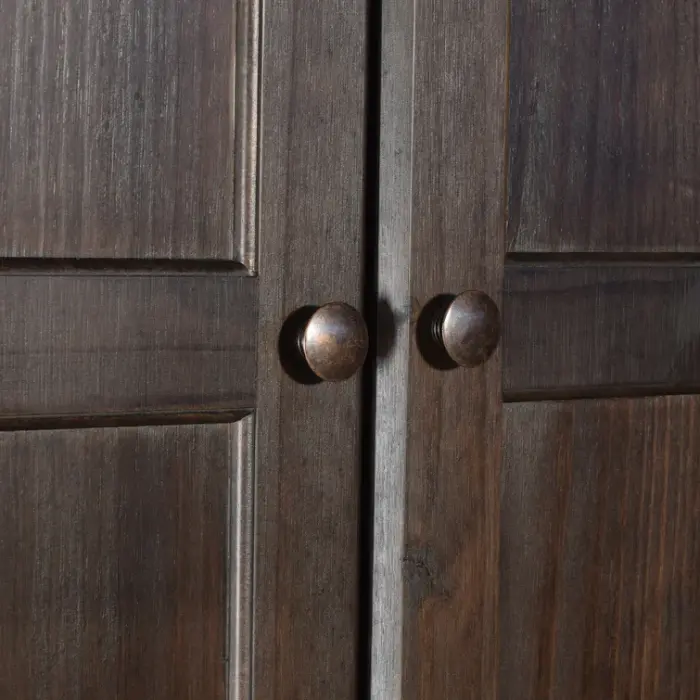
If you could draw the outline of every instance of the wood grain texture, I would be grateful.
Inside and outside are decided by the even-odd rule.
[[[375,477],[376,481],[373,604],[372,697],[376,700],[442,700],[446,698],[496,699],[497,683],[498,474],[500,454],[500,358],[498,354],[482,368],[444,373],[428,366],[414,343],[417,314],[435,295],[482,289],[500,303],[504,236],[504,145],[506,98],[507,3],[457,0],[406,3],[384,0],[383,9],[382,84],[379,238],[379,286],[378,333],[380,352],[377,381]]]
[[[4,417],[55,414],[116,413],[253,407],[255,400],[255,359],[257,315],[257,281],[248,277],[225,274],[199,275],[8,273],[0,275],[0,411]]]
[[[216,259],[235,260],[251,268],[254,261],[255,181],[257,142],[258,0],[174,0],[108,0],[52,2],[48,0],[0,0],[0,75],[0,257]]]
[[[638,0],[585,0],[574,3],[563,0],[518,0],[512,3],[511,25],[510,86],[509,250],[522,251],[700,251],[700,101],[700,18],[693,0],[651,3]]]
[[[502,639],[501,700],[587,700],[637,698],[691,700],[700,696],[700,583],[700,398],[688,397],[510,404],[504,408],[505,445],[502,478],[501,575],[501,635]]]
[[[638,265],[620,264],[511,264],[506,267],[503,308],[503,389],[506,397],[559,395],[576,396],[610,392],[652,391],[676,393],[696,391],[700,385],[700,266],[655,264]]]
[[[250,500],[241,504],[239,483],[251,481],[244,425],[154,427],[0,433],[0,495],[4,505],[0,513],[0,668],[0,695],[37,700],[79,700],[96,697],[136,700],[181,699],[224,700],[228,683],[246,679],[229,679],[226,658],[245,660],[251,640],[247,637],[228,639],[227,599],[245,619],[233,631],[246,630],[249,623],[249,602],[238,594],[249,586],[250,570],[240,552],[227,550],[229,540],[236,543],[237,521],[250,518]],[[231,691],[229,698],[249,697]],[[233,660],[231,666],[242,670],[242,665]]]
[[[255,628],[255,696],[267,700],[356,700],[358,664],[359,485],[361,465],[360,432],[360,375],[340,384],[298,385],[283,372],[278,354],[278,338],[285,319],[300,307],[338,300],[360,308],[363,284],[363,227],[367,5],[365,0],[296,0],[266,5],[263,22],[262,98],[260,202],[262,241],[259,264],[260,294],[260,326],[258,348]]]

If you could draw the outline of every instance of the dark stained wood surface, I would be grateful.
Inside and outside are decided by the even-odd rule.
[[[241,501],[237,484],[251,482],[246,420],[241,424],[0,433],[0,561],[0,696],[37,700],[81,700],[98,697],[119,700],[225,700],[227,684],[247,687],[249,611],[249,550],[243,558],[235,533],[247,530],[241,519],[251,520],[250,501]],[[242,638],[227,639],[227,600],[229,596],[239,620]],[[240,677],[228,677],[236,667]]]
[[[267,700],[356,700],[358,667],[359,489],[361,470],[360,439],[360,375],[339,384],[300,385],[285,374],[278,354],[278,338],[285,319],[298,308],[338,300],[362,309],[364,234],[363,228],[367,4],[365,0],[297,0],[266,4],[263,23],[262,105],[260,194],[261,240],[259,267],[260,293],[260,326],[258,346],[256,525],[255,657],[255,697]]]
[[[505,398],[609,394],[625,395],[632,392],[679,393],[700,390],[700,266],[671,264],[522,264],[506,265],[503,307],[503,386]]]
[[[253,407],[255,402],[256,305],[257,281],[245,276],[226,274],[92,274],[88,272],[40,274],[36,273],[0,273],[0,412],[4,417],[26,415],[116,413]]]
[[[452,0],[410,3],[386,0],[383,4],[381,141],[380,150],[378,360],[376,417],[374,581],[372,696],[378,700],[443,700],[447,698],[495,700],[497,691],[498,501],[501,371],[498,352],[486,365],[472,370],[438,371],[427,364],[415,345],[416,320],[422,308],[437,295],[472,289],[484,291],[500,304],[504,234],[504,138],[506,115],[507,2]]]
[[[234,260],[250,267],[253,263],[257,87],[257,2],[248,0],[163,1],[107,0],[38,3],[21,0],[0,0],[0,254],[4,257],[216,259]]]
[[[700,179],[697,165],[700,158],[700,21],[694,1],[648,2],[637,0],[551,0],[518,0],[512,3],[511,24],[509,146],[510,153],[508,250],[521,251],[650,251],[700,251]]]
[[[256,585],[247,609],[255,615],[255,696],[269,700],[353,700],[357,697],[359,593],[360,376],[342,384],[297,385],[281,368],[277,338],[287,316],[300,307],[337,300],[361,307],[363,293],[367,5],[366,0],[270,3],[263,18],[251,0],[146,0],[70,0],[62,4],[0,0],[0,252],[9,274],[0,277],[0,382],[7,383],[0,408],[24,417],[0,427],[41,426],[31,414],[48,415],[51,426],[102,425],[113,419],[132,421],[218,419],[243,406],[256,410]],[[25,499],[25,511],[38,510],[49,542],[42,550],[11,553],[50,570],[53,579],[19,594],[9,573],[4,581],[14,596],[42,595],[23,604],[38,619],[45,603],[52,649],[19,618],[4,640],[8,668],[28,684],[7,697],[29,696],[38,683],[40,700],[114,692],[116,697],[219,699],[224,691],[225,621],[222,592],[199,580],[223,571],[194,556],[191,540],[207,528],[206,556],[222,549],[218,500],[226,484],[179,483],[175,503],[158,501],[161,485],[178,466],[161,434],[173,441],[173,429],[149,427],[137,435],[156,436],[146,458],[135,454],[128,436],[111,452],[115,432],[99,427],[82,453],[83,430],[56,433],[76,448],[74,479],[99,478],[88,470],[103,455],[105,481],[118,469],[127,485],[91,485],[89,511],[73,507],[70,482],[47,506]],[[133,585],[103,593],[102,561],[92,551],[105,537],[103,558],[123,555],[128,566],[142,566]],[[219,443],[187,450],[186,427],[176,457],[204,471],[221,469]],[[67,565],[74,565],[79,581],[66,593],[104,626],[84,632],[83,618],[61,619],[59,585],[74,585]],[[124,600],[147,618],[130,619],[122,637],[112,618]],[[235,277],[230,267],[255,271],[257,214],[263,232],[258,279]],[[232,670],[231,700],[254,692]],[[149,569],[137,541],[159,536]],[[124,543],[109,519],[113,502],[128,532]],[[252,631],[233,609],[229,628],[251,638]],[[43,431],[26,438],[28,452],[42,450]],[[217,492],[179,512],[204,486]],[[255,59],[258,31],[265,42],[261,67]],[[5,546],[16,549],[21,538],[27,533],[11,533]],[[58,674],[65,688],[44,680]],[[231,664],[245,673],[245,659]],[[197,571],[182,571],[189,558]],[[134,475],[139,458],[149,462]],[[88,533],[86,518],[98,526]]]
[[[656,398],[508,404],[504,410],[505,449],[502,476],[501,579],[501,700],[622,700],[628,698],[669,698],[691,700],[700,696],[700,420],[700,398],[693,396]]]

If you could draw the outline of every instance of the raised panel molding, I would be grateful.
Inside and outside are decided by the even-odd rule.
[[[234,423],[0,432],[0,495],[7,506],[0,513],[0,554],[4,564],[0,573],[0,696],[52,700],[109,696],[115,700],[243,700],[251,697],[253,415]]]
[[[252,271],[255,267],[260,0],[150,0],[103,0],[37,4],[23,0],[0,0],[0,64],[5,67],[0,73],[0,258],[199,260],[226,261]]]

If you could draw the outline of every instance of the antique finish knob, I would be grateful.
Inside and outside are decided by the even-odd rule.
[[[495,303],[486,293],[469,290],[454,297],[444,307],[444,312],[439,315],[433,326],[434,337],[442,346],[453,362],[462,367],[475,367],[485,363],[495,350],[500,338],[500,313]]]
[[[317,308],[310,316],[301,331],[299,337],[299,346],[303,357],[310,370],[320,379],[331,382],[343,381],[355,374],[363,364],[367,355],[369,342],[367,327],[360,313],[350,305],[340,302],[332,302]]]

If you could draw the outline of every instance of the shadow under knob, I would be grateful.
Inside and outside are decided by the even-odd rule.
[[[309,317],[299,336],[299,344],[302,355],[309,369],[320,379],[330,382],[344,381],[354,375],[361,367],[366,359],[369,343],[367,327],[360,313],[350,305],[340,302],[332,302],[316,309]]]
[[[484,292],[470,290],[453,297],[444,307],[444,314],[438,317],[433,327],[436,339],[443,347],[450,359],[459,366],[468,367],[475,367],[485,363],[495,350],[500,338],[500,314],[495,302]]]

